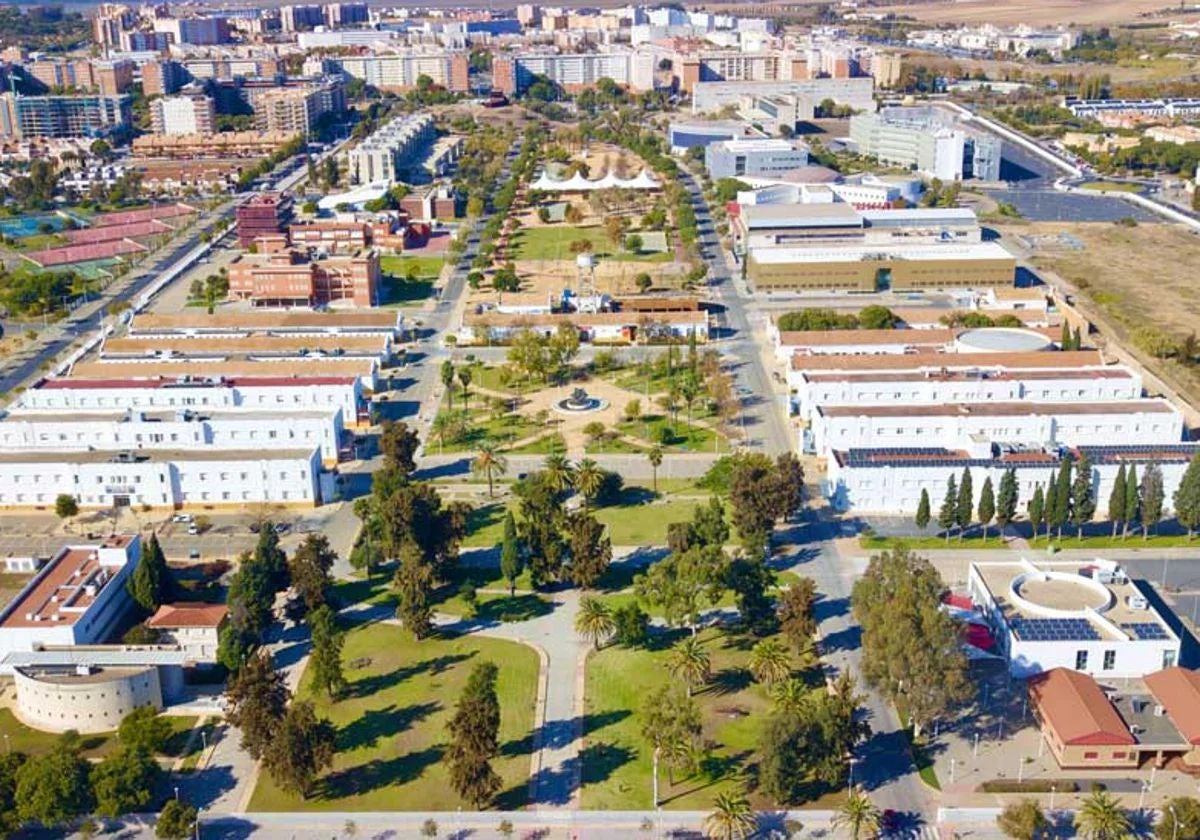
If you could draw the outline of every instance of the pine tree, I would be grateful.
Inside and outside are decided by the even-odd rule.
[[[162,603],[169,598],[170,578],[163,553],[156,536],[153,532],[142,545],[139,560],[126,585],[130,595],[136,603],[149,613],[155,612]]]
[[[956,521],[958,498],[956,478],[952,474],[948,479],[946,493],[938,514],[938,526],[945,532],[948,543],[950,538],[950,532]]]
[[[496,690],[497,668],[493,663],[483,662],[474,667],[465,686],[454,715],[448,724],[450,743],[446,755],[451,784],[459,795],[479,810],[489,802],[501,785],[501,780],[490,764],[499,751],[498,737],[500,721],[500,708]]]
[[[1112,524],[1112,537],[1116,537],[1119,523],[1124,519],[1126,499],[1126,466],[1122,463],[1115,478],[1108,500],[1107,509],[1107,517]]]
[[[1019,502],[1019,491],[1015,468],[1010,468],[1005,471],[1000,480],[996,501],[996,520],[1000,534],[1015,519]]]
[[[515,587],[516,581],[522,570],[522,565],[515,521],[510,510],[505,517],[500,557],[500,570],[510,587],[510,597],[515,595]]]
[[[1144,471],[1141,487],[1141,515],[1143,535],[1144,539],[1148,539],[1150,530],[1156,527],[1162,517],[1164,500],[1164,491],[1162,473],[1158,465],[1152,462],[1147,465]]]
[[[1057,536],[1060,540],[1063,528],[1070,516],[1071,500],[1071,480],[1072,460],[1069,455],[1064,455],[1061,461],[1059,469],[1053,485],[1053,506],[1047,499],[1047,524],[1056,530]]]
[[[977,517],[983,529],[983,538],[986,543],[988,533],[988,527],[995,514],[995,499],[991,477],[987,476],[982,487],[977,512]]]
[[[1035,541],[1038,537],[1040,528],[1045,516],[1045,497],[1042,485],[1038,484],[1035,488],[1034,493],[1028,505],[1028,513],[1032,529],[1032,536]]]
[[[915,517],[915,523],[920,530],[924,531],[928,525],[931,519],[931,509],[930,500],[927,488],[922,488],[919,504]]]
[[[1096,508],[1096,500],[1093,485],[1092,468],[1086,454],[1082,454],[1075,467],[1075,478],[1071,487],[1071,495],[1070,516],[1072,524],[1077,528],[1077,537],[1082,541],[1083,529],[1093,518]]]
[[[1179,485],[1173,496],[1173,509],[1180,524],[1187,529],[1188,539],[1191,540],[1197,527],[1200,526],[1200,452],[1197,452],[1192,458],[1180,481]]]
[[[1122,518],[1122,540],[1126,539],[1130,528],[1133,523],[1140,521],[1141,513],[1141,503],[1140,488],[1135,464],[1130,464],[1126,477],[1125,492],[1125,503],[1124,514]]]
[[[972,478],[969,468],[964,468],[958,488],[958,492],[955,521],[959,528],[958,539],[962,539],[963,535],[972,522],[974,513],[973,509],[974,501]]]
[[[342,671],[341,658],[344,636],[338,627],[335,615],[327,604],[323,604],[308,614],[307,620],[311,629],[312,647],[310,658],[315,687],[325,691],[331,699],[339,696],[346,686],[346,681]]]
[[[262,523],[254,554],[255,560],[264,568],[275,593],[287,588],[289,584],[289,574],[286,555],[279,546],[279,538],[272,521],[268,520]]]

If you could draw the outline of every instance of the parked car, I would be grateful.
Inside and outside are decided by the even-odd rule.
[[[200,534],[200,530],[198,526],[194,522],[189,524],[187,531],[188,535],[196,536]]]
[[[194,517],[190,514],[182,513],[173,515],[171,522],[175,523],[191,523],[194,521]]]

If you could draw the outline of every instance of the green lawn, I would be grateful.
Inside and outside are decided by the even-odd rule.
[[[1083,189],[1104,192],[1108,191],[1137,193],[1143,191],[1144,187],[1140,184],[1124,182],[1100,181],[1090,181],[1081,185]]]
[[[0,708],[0,740],[4,741],[4,749],[34,755],[49,751],[59,738],[59,734],[40,731],[27,726],[17,719],[9,708]],[[171,724],[171,732],[162,754],[168,757],[178,757],[183,754],[188,732],[196,726],[199,718],[187,716],[163,716]],[[116,750],[119,745],[115,730],[110,732],[82,735],[83,755],[88,758],[103,758]]]
[[[614,249],[603,228],[599,226],[582,227],[563,225],[554,225],[545,227],[521,228],[512,239],[514,260],[573,260],[575,256],[569,249],[570,243],[579,240],[586,240],[592,243],[592,252],[597,258],[615,261],[670,262],[674,256],[669,250],[665,252],[632,254],[619,249]]]
[[[582,807],[589,810],[638,810],[651,808],[651,752],[640,732],[640,711],[651,693],[670,679],[664,664],[668,648],[663,644],[652,650],[632,650],[613,645],[589,656],[586,672]],[[673,810],[708,810],[719,792],[742,794],[754,763],[759,730],[771,706],[765,690],[753,682],[746,668],[751,640],[710,628],[699,634],[710,655],[715,678],[695,695],[704,722],[703,737],[713,747],[696,775],[670,783],[665,767],[660,768],[660,795],[662,807]],[[808,807],[834,807],[838,794],[831,795],[814,785]],[[820,684],[819,670],[812,666],[798,672],[815,686]],[[752,793],[751,804],[756,809],[775,805]]]
[[[553,432],[530,441],[523,445],[504,450],[510,454],[539,454],[543,455],[566,452],[565,440],[559,432]]]
[[[721,434],[710,428],[693,421],[689,429],[686,416],[681,414],[674,423],[665,415],[648,415],[636,421],[622,420],[617,427],[622,433],[646,442],[648,446],[652,442],[667,441],[661,444],[667,450],[698,452],[729,452],[729,441]],[[669,436],[664,438],[664,428]]]
[[[648,446],[636,445],[622,438],[616,437],[605,437],[585,445],[585,452],[589,454],[641,454],[648,452]]]
[[[498,415],[489,408],[482,407],[482,401],[477,397],[471,404],[468,429],[461,439],[442,442],[438,437],[430,437],[429,451],[436,454],[477,451],[481,442],[490,441],[502,447],[511,443],[528,438],[542,431],[544,427],[535,423],[532,418],[518,414],[508,414]],[[461,395],[455,401],[455,412],[460,412]]]
[[[250,811],[453,811],[460,807],[472,810],[451,788],[445,763],[446,725],[474,664],[488,660],[499,665],[498,694],[501,708],[500,755],[492,764],[503,783],[495,805],[504,809],[520,809],[527,803],[532,740],[533,715],[539,665],[535,651],[517,643],[479,637],[413,639],[398,626],[376,623],[349,630],[342,653],[349,686],[345,696],[335,701],[315,693],[307,676],[302,682],[299,697],[313,699],[318,714],[329,719],[337,729],[337,751],[332,769],[321,777],[308,801],[281,791],[262,773],[250,804]]]
[[[438,278],[444,263],[444,257],[412,256],[385,256],[380,259],[383,287],[381,293],[381,305],[403,305],[420,303],[430,297],[434,285]],[[411,271],[414,279],[408,279]]]

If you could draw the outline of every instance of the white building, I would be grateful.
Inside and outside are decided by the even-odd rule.
[[[211,134],[215,132],[215,108],[213,100],[207,96],[189,96],[181,95],[154,98],[150,102],[152,129],[153,134],[178,135],[196,135]]]
[[[283,412],[240,409],[201,410],[186,408],[159,410],[133,409],[85,412],[58,411],[40,412],[15,409],[0,422],[0,452],[117,450],[242,449],[251,448],[268,450],[318,447],[324,463],[336,464],[345,433],[340,406],[327,408]]]
[[[1142,379],[1131,369],[1115,366],[1102,369],[1013,370],[998,365],[974,370],[930,370],[923,372],[880,373],[866,372],[860,374],[801,372],[788,379],[792,386],[792,403],[801,419],[811,420],[820,407],[846,407],[883,404],[934,405],[950,403],[1073,402],[1105,402],[1135,400],[1142,396]]]
[[[0,661],[13,652],[28,652],[42,646],[64,646],[85,645],[103,641],[115,630],[131,603],[125,583],[141,553],[141,538],[136,535],[112,535],[99,544],[83,543],[64,546],[34,575],[0,612]],[[0,469],[0,481],[8,483],[11,479],[8,469]]]
[[[1059,667],[1086,673],[1100,680],[1138,678],[1178,664],[1181,642],[1140,589],[1115,562],[1103,560],[1035,564],[1023,558],[1018,561],[969,564],[968,592],[982,618],[989,624],[1014,677],[1024,678]]]
[[[910,107],[896,106],[853,116],[850,121],[850,137],[861,154],[873,157],[885,164],[909,167],[926,175],[948,182],[971,178],[989,181],[999,180],[1002,144],[997,136],[961,126],[956,114],[931,106]]]
[[[1017,481],[1019,509],[1023,511],[1039,484],[1044,488],[1060,466],[1058,449],[999,447],[986,440],[969,441],[959,448],[939,447],[854,449],[829,452],[823,491],[836,509],[855,513],[912,516],[918,508],[923,489],[935,506],[942,500],[951,476],[958,482],[964,470],[971,472],[973,487],[978,489],[989,476],[996,488],[1005,470],[1012,469]],[[1148,464],[1155,463],[1162,471],[1167,509],[1191,458],[1200,448],[1193,444],[1148,445],[1127,444],[1108,446],[1085,446],[1075,449],[1076,462],[1084,455],[1092,466],[1093,494],[1102,504],[1108,497],[1121,466],[1133,467],[1140,478]],[[1103,503],[1097,511],[1103,513]]]
[[[736,139],[710,143],[705,149],[705,165],[709,175],[713,179],[761,175],[766,176],[776,175],[806,165],[808,161],[808,149],[806,145],[778,138],[761,139]]]
[[[998,441],[1018,445],[1104,446],[1114,441],[1134,440],[1144,444],[1179,444],[1183,438],[1183,417],[1167,400],[1151,398],[1125,401],[1056,403],[1049,402],[965,403],[914,406],[900,403],[882,405],[817,407],[811,427],[803,434],[805,449],[826,456],[830,450],[925,447],[960,447],[972,440]]]
[[[431,116],[424,113],[397,117],[352,149],[349,154],[350,173],[355,183],[366,184],[382,183],[391,184],[399,179],[401,166],[414,161],[418,151],[431,144],[436,134]]]
[[[694,84],[692,91],[692,113],[696,114],[717,111],[728,105],[738,105],[745,96],[772,96],[777,95],[796,96],[807,100],[814,108],[825,99],[832,99],[835,103],[848,106],[858,111],[874,112],[876,108],[874,97],[874,80],[870,77],[796,79],[772,81],[700,81]]]
[[[322,465],[319,447],[304,449],[243,449],[38,451],[0,453],[0,507],[19,508],[52,507],[59,494],[73,496],[81,507],[100,508],[140,506],[176,508],[189,505],[240,506],[250,503],[271,503],[313,506],[322,502],[320,482]]]
[[[261,376],[201,378],[145,377],[130,375],[128,371],[116,370],[110,379],[51,379],[23,393],[15,405],[21,409],[51,411],[79,411],[139,409],[179,409],[204,410],[224,408],[267,409],[278,412],[300,411],[318,408],[340,408],[343,421],[346,425],[364,421],[369,413],[361,379],[352,375],[318,376],[281,375],[276,377]]]

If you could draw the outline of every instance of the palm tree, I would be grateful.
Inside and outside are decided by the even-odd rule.
[[[680,397],[683,401],[687,411],[687,423],[690,434],[692,424],[692,409],[695,402],[700,393],[700,387],[693,374],[684,378],[678,389]]]
[[[581,460],[575,470],[574,483],[577,490],[583,495],[585,502],[585,507],[589,506],[601,489],[604,479],[604,473],[594,460],[586,458]]]
[[[653,481],[653,490],[657,494],[657,471],[663,460],[663,452],[661,446],[655,445],[647,452],[647,458],[652,467]]]
[[[782,713],[796,715],[802,714],[808,702],[809,689],[801,680],[794,678],[788,678],[773,685],[771,689],[771,698],[776,710]]]
[[[1128,814],[1121,806],[1118,800],[1106,791],[1099,790],[1093,792],[1084,800],[1075,816],[1075,826],[1080,835],[1091,840],[1119,840],[1132,834],[1132,825]]]
[[[611,636],[615,628],[614,622],[610,611],[606,604],[593,597],[583,597],[580,602],[580,608],[575,618],[574,625],[576,632],[592,643],[595,649],[599,650],[601,642]]]
[[[685,682],[688,696],[691,696],[693,686],[705,684],[711,678],[711,658],[696,636],[690,636],[678,644],[671,650],[667,662],[668,669],[673,676],[680,678]]]
[[[757,820],[746,797],[729,793],[718,793],[715,799],[713,811],[704,818],[703,826],[706,836],[715,840],[743,840],[753,834],[757,829]]]
[[[448,412],[439,412],[434,418],[430,431],[439,441],[439,450],[443,447],[447,437],[452,435],[456,420]]]
[[[772,638],[760,641],[752,648],[749,659],[749,668],[755,679],[769,687],[789,677],[791,673],[790,655],[786,646],[777,639]]]
[[[468,368],[462,368],[457,374],[459,381],[462,385],[464,410],[469,411],[469,386],[472,380],[471,370]]]
[[[879,811],[862,790],[860,786],[856,786],[850,791],[849,795],[832,819],[833,828],[844,829],[850,834],[851,840],[862,840],[862,838],[873,837],[879,833],[881,821]]]
[[[494,497],[494,481],[496,477],[505,475],[508,467],[506,459],[497,450],[495,444],[489,441],[484,441],[479,446],[479,451],[471,465],[473,474],[487,479],[489,490],[489,497]]]
[[[554,453],[546,456],[543,468],[545,475],[547,486],[556,493],[563,493],[573,485],[574,477],[574,471],[566,456],[560,453]]]
[[[455,376],[455,370],[452,362],[448,359],[443,361],[440,370],[440,379],[446,389],[446,393],[448,401],[448,408],[452,409],[453,405],[453,398],[452,387]]]

